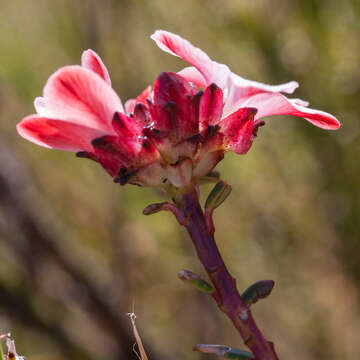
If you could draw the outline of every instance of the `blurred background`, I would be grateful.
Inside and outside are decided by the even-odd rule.
[[[310,101],[312,107],[334,113],[343,124],[338,132],[325,132],[298,118],[280,117],[269,119],[247,156],[227,155],[219,167],[223,179],[233,185],[232,195],[215,214],[217,242],[241,290],[260,279],[275,279],[276,285],[271,297],[253,306],[254,315],[265,335],[275,343],[280,359],[312,360],[317,359],[354,359],[359,357],[360,309],[360,199],[358,186],[360,174],[359,100],[360,78],[360,2],[355,0],[292,0],[220,0],[209,1],[121,0],[0,0],[0,333],[11,331],[17,341],[18,351],[33,360],[42,359],[137,359],[132,350],[134,340],[126,313],[135,309],[138,326],[151,360],[206,358],[190,350],[197,343],[217,343],[242,347],[242,342],[229,320],[218,311],[212,299],[181,283],[175,274],[184,267],[204,275],[185,231],[179,227],[170,213],[160,213],[146,218],[140,213],[145,206],[161,199],[155,191],[131,186],[119,187],[97,164],[64,152],[44,149],[25,141],[16,134],[15,125],[23,117],[34,112],[33,99],[40,94],[49,75],[63,65],[79,63],[82,51],[90,47],[99,53],[109,69],[114,86],[123,100],[134,97],[163,71],[182,69],[185,65],[181,60],[161,52],[149,38],[155,29],[165,29],[180,34],[204,50],[216,61],[227,64],[235,72],[246,78],[273,84],[296,80],[302,84],[294,96]],[[212,187],[205,186],[201,191],[204,197]]]

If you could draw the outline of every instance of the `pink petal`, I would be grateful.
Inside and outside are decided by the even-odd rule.
[[[198,70],[205,80],[206,85],[213,83],[220,87],[223,91],[227,90],[227,98],[225,102],[223,117],[227,116],[242,107],[247,98],[256,94],[266,92],[275,93],[279,92],[292,93],[298,87],[298,83],[294,81],[279,85],[269,85],[245,79],[231,72],[227,66],[213,61],[201,50],[195,47],[188,41],[175,34],[161,30],[157,30],[151,37],[162,50],[176,56],[180,57],[192,65]],[[199,86],[198,83],[204,85],[199,78],[199,74],[196,74],[191,68],[187,68],[180,72],[181,76]]]
[[[128,99],[125,103],[124,108],[125,106],[125,112],[127,115],[131,115],[129,114],[133,113],[136,103],[136,100],[134,99]]]
[[[186,80],[193,83],[195,85],[199,87],[204,88],[206,87],[206,82],[204,78],[198,70],[194,67],[187,67],[185,68],[177,73],[177,74],[181,76]]]
[[[227,81],[227,79],[230,74],[230,70],[226,65],[217,63],[217,62],[211,60],[208,55],[198,48],[194,46],[188,41],[175,34],[161,30],[157,30],[151,37],[156,43],[160,49],[173,55],[181,58],[196,68],[206,80],[206,84],[216,83],[221,88],[223,88]]]
[[[75,152],[82,151],[93,151],[91,144],[92,140],[104,134],[100,130],[77,124],[65,121],[40,117],[36,115],[31,115],[24,118],[17,126],[17,130],[20,135],[26,139],[38,145],[46,147]]]
[[[112,125],[119,138],[124,141],[127,139],[131,140],[129,139],[137,140],[141,132],[141,129],[138,123],[132,118],[130,118],[122,113],[116,112],[114,115],[112,122]]]
[[[106,82],[93,72],[82,67],[78,66],[68,66],[60,69],[50,77],[44,89],[44,100],[45,108],[51,113],[53,117],[65,120],[69,119],[73,122],[82,125],[100,129],[104,131],[112,131],[111,124],[113,115],[116,111],[123,112],[123,108],[120,100],[116,93]]]
[[[258,82],[245,79],[233,73],[228,79],[228,93],[226,101],[224,108],[224,117],[232,113],[244,105],[243,104],[249,97],[259,93],[269,92],[270,93],[284,92],[285,93],[293,93],[299,85],[297,82],[293,81],[286,83],[278,85],[271,85],[265,84]]]
[[[147,105],[147,99],[151,97],[151,86],[148,86],[138,95],[136,99],[136,103],[141,103],[145,105]]]
[[[130,166],[134,161],[136,154],[136,149],[132,146],[129,148],[128,144],[124,144],[118,141],[118,137],[109,135],[105,135],[92,140],[93,151],[97,157],[100,163],[109,174],[113,177],[118,175],[120,169]]]
[[[81,58],[81,66],[92,71],[99,75],[101,78],[111,86],[111,80],[108,71],[106,67],[97,53],[90,49],[84,51]]]
[[[221,89],[214,84],[208,86],[200,100],[199,109],[199,123],[200,131],[204,130],[209,126],[213,126],[217,124],[220,120],[222,115],[223,107],[223,94]]]
[[[254,107],[258,109],[255,119],[259,119],[267,116],[278,115],[291,115],[305,118],[307,121],[320,128],[330,130],[335,130],[340,127],[340,123],[332,114],[302,106],[308,103],[298,99],[287,99],[284,95],[277,93],[272,94],[270,93],[261,93],[263,94],[258,94],[251,97],[242,105],[247,106]]]
[[[147,105],[147,99],[151,97],[151,86],[149,86],[143,90],[137,97],[136,99],[128,99],[125,103],[125,110],[127,115],[129,115],[134,112],[135,107],[137,103],[141,103],[145,105]]]
[[[239,154],[245,154],[250,149],[252,142],[254,138],[253,133],[254,121],[254,117],[257,111],[255,108],[250,108],[242,108],[237,111],[221,121],[219,124],[221,128],[221,133],[225,135],[225,140],[226,148],[235,152]]]

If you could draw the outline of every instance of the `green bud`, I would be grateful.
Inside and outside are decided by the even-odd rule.
[[[213,354],[224,358],[236,360],[242,360],[255,359],[255,357],[249,352],[239,349],[232,348],[228,346],[221,345],[207,344],[199,344],[195,346],[193,350],[196,351],[203,353]]]
[[[229,195],[230,194],[232,189],[230,185],[225,182],[221,180],[214,186],[214,187],[212,191],[210,193],[206,201],[205,205],[205,209],[207,212],[211,212],[222,204]]]
[[[272,280],[263,280],[255,283],[246,289],[241,296],[242,299],[246,306],[249,306],[255,303],[260,299],[267,297],[271,292],[275,284],[276,283]]]
[[[182,270],[177,274],[180,279],[193,285],[198,289],[203,292],[209,294],[213,292],[214,290],[213,286],[206,281],[204,280],[198,275],[188,270]]]

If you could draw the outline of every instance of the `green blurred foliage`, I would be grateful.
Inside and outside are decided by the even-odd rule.
[[[23,116],[34,112],[32,100],[39,96],[48,77],[61,66],[79,63],[82,51],[91,47],[100,54],[110,71],[114,87],[124,101],[135,96],[163,71],[176,71],[186,66],[183,62],[160,51],[148,37],[155,29],[164,29],[178,33],[206,51],[213,59],[226,64],[236,73],[250,79],[273,84],[294,80],[301,82],[296,97],[310,101],[312,106],[335,114],[343,124],[338,132],[325,132],[298,118],[280,117],[269,119],[247,156],[227,155],[219,167],[223,179],[232,185],[233,191],[227,200],[215,213],[216,235],[222,253],[241,290],[260,279],[275,279],[276,287],[270,297],[254,306],[255,317],[266,336],[274,342],[281,359],[355,359],[360,352],[358,337],[360,330],[360,235],[359,156],[360,22],[360,2],[353,0],[291,0],[213,0],[171,2],[163,0],[50,0],[0,0],[0,140],[26,169],[27,177],[18,190],[30,199],[28,212],[49,231],[58,233],[60,253],[85,275],[89,286],[95,286],[104,302],[117,313],[131,339],[131,328],[124,314],[135,309],[139,329],[149,348],[162,359],[199,359],[200,355],[190,351],[195,343],[221,343],[242,348],[242,342],[228,320],[219,312],[211,299],[179,281],[175,274],[184,267],[203,274],[188,237],[168,212],[145,217],[141,215],[141,209],[161,196],[156,192],[131,186],[120,187],[96,164],[68,153],[43,149],[25,141],[16,134],[15,125]],[[16,293],[17,307],[0,292],[0,332],[13,332],[20,352],[32,359],[99,358],[114,359],[118,336],[85,306],[88,293],[50,256],[41,256],[43,249],[34,242],[28,253],[28,235],[4,203],[0,207],[0,284]],[[10,163],[2,161],[2,172],[11,174]],[[204,185],[202,192],[204,197],[212,188]]]

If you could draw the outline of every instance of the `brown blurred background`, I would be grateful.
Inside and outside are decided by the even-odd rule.
[[[0,333],[12,331],[20,352],[32,360],[49,359],[137,359],[132,351],[133,337],[126,313],[135,309],[138,324],[151,360],[204,358],[190,350],[195,343],[218,343],[242,347],[242,342],[229,321],[219,312],[211,299],[180,282],[175,274],[184,267],[203,274],[187,235],[167,212],[144,218],[140,211],[149,203],[159,201],[159,195],[151,190],[113,184],[111,178],[95,163],[75,158],[74,154],[40,148],[20,138],[14,126],[24,116],[34,112],[32,100],[40,95],[47,78],[60,66],[79,63],[82,51],[91,47],[99,53],[109,68],[114,87],[124,100],[135,95],[154,80],[161,71],[179,70],[185,66],[184,62],[160,51],[148,37],[158,27],[178,33],[206,51],[215,60],[228,64],[233,71],[247,78],[273,84],[294,80],[302,84],[295,96],[310,101],[312,106],[335,114],[344,125],[338,132],[325,132],[300,119],[287,117],[269,119],[247,156],[228,155],[219,167],[223,178],[234,186],[231,196],[215,215],[217,241],[241,289],[260,279],[275,279],[276,286],[271,296],[253,307],[256,319],[267,337],[274,341],[281,359],[314,360],[357,359],[360,352],[360,252],[359,139],[360,40],[360,2],[356,0],[296,0],[292,1],[240,0],[167,1],[163,0],[50,0],[0,0]],[[211,187],[204,187],[205,195]]]

